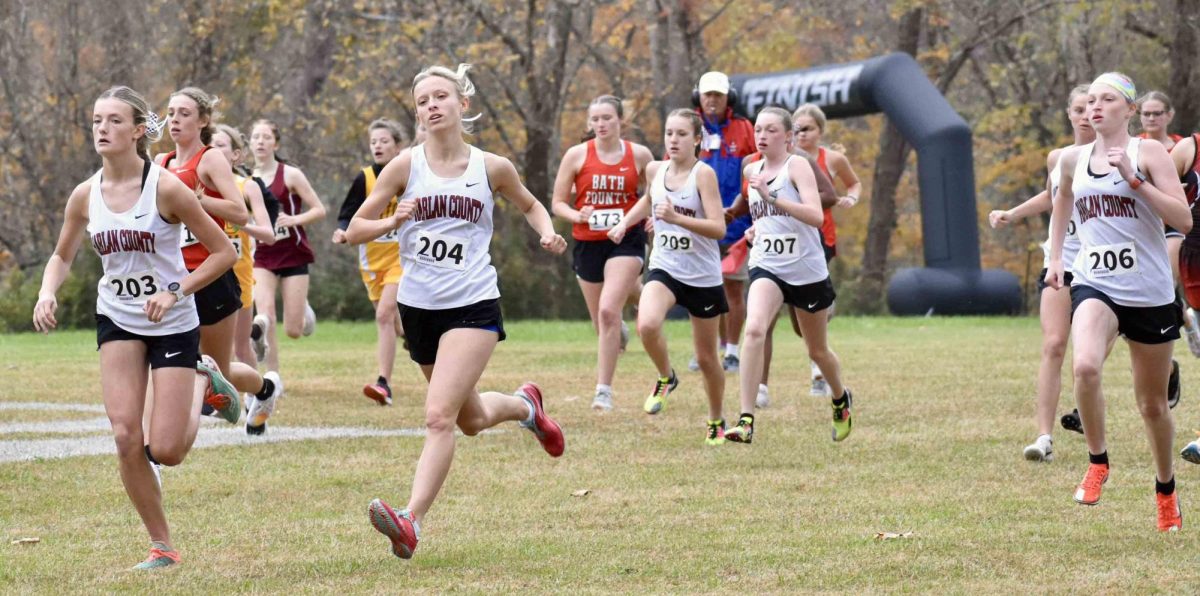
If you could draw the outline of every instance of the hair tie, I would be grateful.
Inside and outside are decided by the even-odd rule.
[[[166,127],[166,121],[160,119],[154,111],[148,111],[145,124],[146,128],[146,135],[152,142],[156,142],[161,139],[163,131]]]

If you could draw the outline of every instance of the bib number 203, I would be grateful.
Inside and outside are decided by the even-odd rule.
[[[159,292],[159,288],[153,274],[149,272],[145,272],[124,276],[117,276],[109,278],[108,283],[112,288],[116,298],[121,301],[135,301],[144,302],[144,299]]]
[[[463,239],[453,236],[427,232],[419,235],[416,240],[416,259],[423,263],[441,268],[457,270],[464,270],[466,265],[466,243]]]

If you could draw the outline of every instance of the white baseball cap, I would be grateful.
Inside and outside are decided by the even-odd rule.
[[[698,85],[698,90],[700,94],[715,92],[726,95],[728,95],[730,87],[729,78],[724,73],[716,71],[710,71],[700,77]]]

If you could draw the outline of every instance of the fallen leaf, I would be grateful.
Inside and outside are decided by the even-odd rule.
[[[913,532],[909,531],[909,532],[898,533],[892,532],[879,532],[875,534],[875,540],[888,540],[909,538],[913,536]]]
[[[573,395],[572,396],[568,396],[563,399],[563,401],[569,402],[579,400],[581,396],[577,396]]]
[[[11,545],[17,545],[36,544],[40,542],[40,538],[36,537],[27,537],[11,541]]]
[[[570,496],[577,497],[582,497],[586,496],[591,493],[589,489],[581,489],[572,492]]]

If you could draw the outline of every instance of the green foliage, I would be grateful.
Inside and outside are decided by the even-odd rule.
[[[71,272],[57,293],[58,308],[55,315],[60,329],[85,328],[95,328],[96,283],[102,274],[99,257],[89,250],[79,250]],[[0,333],[33,331],[32,315],[41,285],[41,270],[15,268],[0,276]]]

